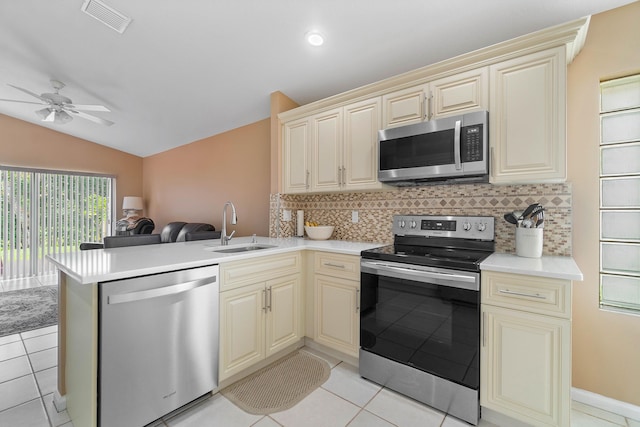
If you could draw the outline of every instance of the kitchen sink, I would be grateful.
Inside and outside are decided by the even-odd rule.
[[[276,245],[256,244],[250,244],[246,245],[238,246],[240,245],[232,246],[226,246],[206,247],[205,249],[213,252],[222,253],[239,253],[260,250],[268,249],[277,247]]]

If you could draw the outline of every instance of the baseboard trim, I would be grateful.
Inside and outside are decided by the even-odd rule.
[[[640,407],[632,404],[620,401],[601,395],[588,391],[576,388],[572,388],[571,393],[572,400],[588,405],[629,418],[636,420],[640,420]]]
[[[67,409],[66,400],[66,395],[64,396],[60,395],[59,391],[55,390],[53,397],[53,403],[55,408],[58,413],[62,412]]]

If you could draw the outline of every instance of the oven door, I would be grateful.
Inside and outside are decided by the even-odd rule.
[[[363,259],[361,263],[361,303],[360,344],[362,350],[418,369],[475,390],[479,387],[480,306],[479,273],[450,270],[398,263]]]

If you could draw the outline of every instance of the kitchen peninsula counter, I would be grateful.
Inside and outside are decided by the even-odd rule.
[[[319,241],[296,238],[279,239],[262,237],[239,237],[232,240],[228,246],[220,246],[220,240],[209,240],[89,250],[48,256],[49,260],[59,269],[59,290],[58,381],[53,401],[58,409],[66,408],[75,425],[91,427],[98,425],[98,366],[101,337],[101,329],[99,325],[99,290],[121,283],[113,281],[194,269],[237,261],[254,259],[258,261],[262,257],[308,250],[359,256],[362,250],[378,247],[383,244],[329,240]],[[217,250],[249,245],[253,243],[271,247],[247,251],[222,253]]]
[[[232,261],[301,250],[323,251],[351,255],[360,255],[360,251],[382,246],[382,243],[368,243],[334,240],[311,240],[300,238],[289,238],[281,239],[262,237],[255,238],[258,245],[273,245],[273,248],[234,253],[222,253],[211,250],[250,244],[253,237],[240,237],[233,239],[227,247],[220,247],[220,240],[210,240],[168,243],[107,249],[98,249],[51,255],[46,256],[58,269],[81,284],[90,284],[94,283],[211,265]]]

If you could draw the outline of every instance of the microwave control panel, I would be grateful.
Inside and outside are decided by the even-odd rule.
[[[468,162],[483,161],[483,125],[473,125],[471,126],[463,127],[461,131],[462,142],[461,146],[461,162]]]

